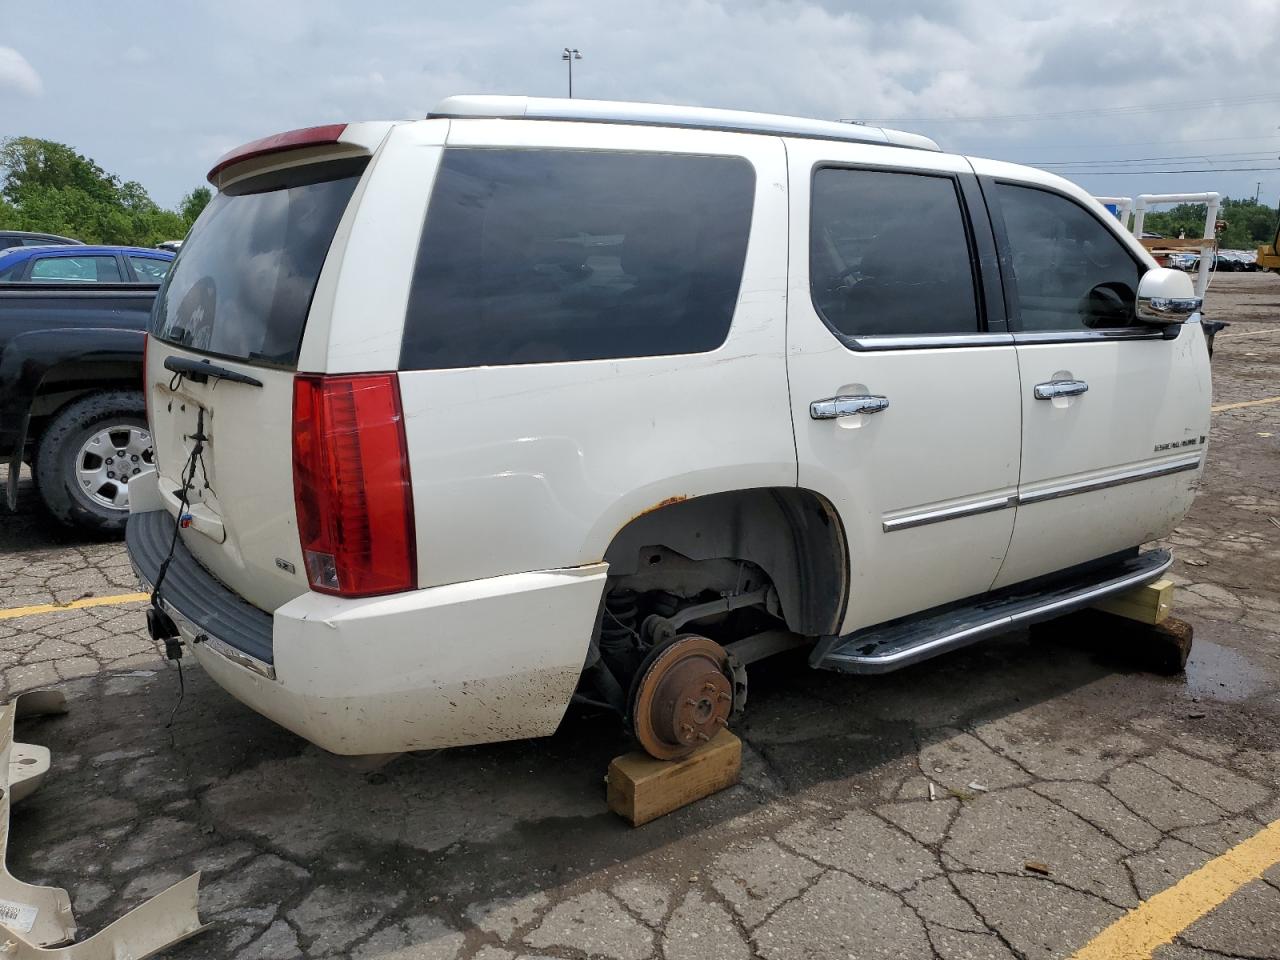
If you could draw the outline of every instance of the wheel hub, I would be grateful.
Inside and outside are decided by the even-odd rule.
[[[78,452],[76,460],[77,479],[84,494],[97,504],[117,510],[128,509],[128,482],[131,477],[151,469],[154,465],[153,443],[147,429],[133,425],[121,424],[107,426],[97,431],[86,440]]]
[[[688,755],[726,726],[733,704],[732,686],[727,676],[728,657],[723,648],[705,637],[687,635],[677,638],[649,655],[638,677],[632,704],[632,723],[637,738],[648,753],[660,759],[678,759]]]

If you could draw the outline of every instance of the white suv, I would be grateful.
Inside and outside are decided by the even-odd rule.
[[[1190,506],[1204,459],[1209,419],[1209,361],[1188,276],[1158,267],[1137,241],[1078,186],[1031,168],[943,153],[926,137],[858,125],[704,109],[506,97],[452,97],[422,122],[339,124],[270,137],[231,152],[209,174],[219,192],[193,228],[159,297],[147,352],[146,385],[158,470],[130,483],[129,553],[143,581],[163,579],[157,600],[204,669],[238,699],[331,752],[377,754],[551,734],[574,699],[615,710],[654,756],[681,757],[723,727],[745,700],[745,665],[789,646],[808,645],[814,668],[881,673],[1156,579],[1171,557],[1138,547],[1170,532]]]

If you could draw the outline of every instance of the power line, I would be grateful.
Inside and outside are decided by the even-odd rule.
[[[1225,167],[1193,168],[1170,170],[1071,170],[1071,176],[1088,175],[1111,176],[1136,175],[1156,175],[1190,173],[1249,172],[1263,172],[1280,170],[1280,165],[1269,167]]]
[[[1056,112],[981,116],[924,118],[920,117],[862,118],[858,122],[877,125],[897,123],[948,123],[1049,120],[1114,116],[1127,116],[1145,113],[1172,112],[1210,107],[1242,106],[1269,103],[1280,101],[1280,95],[1270,94],[1257,94],[1244,97],[1227,98],[1142,105],[1131,105]]]
[[[1114,147],[1131,146],[1146,146],[1171,144],[1175,145],[1212,142],[1270,140],[1280,139],[1280,134],[1273,135],[1199,138],[1195,139],[1110,142],[1109,145]],[[1067,142],[1036,143],[1037,147],[1080,147],[1079,140]]]
[[[1200,155],[1188,154],[1171,156],[1140,158],[1101,158],[1060,161],[1026,160],[1021,162],[1028,165],[1047,166],[1068,166],[1125,164],[1172,161],[1193,161],[1212,162],[1216,160],[1231,160],[1242,162],[1247,160],[1268,161],[1278,159],[1275,153],[1245,152],[1247,153],[1209,154]]]

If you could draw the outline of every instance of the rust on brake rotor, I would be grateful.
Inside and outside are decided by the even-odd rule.
[[[690,635],[676,638],[659,651],[640,678],[632,710],[634,731],[642,747],[657,759],[679,759],[687,756],[726,726],[733,704],[732,686],[727,676],[727,654],[720,645],[704,637]]]

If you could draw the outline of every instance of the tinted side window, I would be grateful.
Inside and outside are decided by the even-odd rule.
[[[1022,331],[1054,331],[1131,326],[1138,281],[1144,270],[1119,240],[1085,209],[1067,198],[1043,190],[1009,184],[996,185],[1013,264]]]
[[[956,183],[951,177],[825,167],[815,173],[812,191],[810,251],[810,279],[813,302],[829,326],[847,336],[973,333],[979,329],[978,311],[967,230]]]
[[[754,198],[754,169],[741,158],[552,150],[447,149],[429,206],[410,295],[401,358],[402,369],[452,368],[695,353],[713,350],[727,338],[741,280]]]
[[[104,282],[117,283],[123,281],[116,259],[111,256],[94,256],[72,257],[46,257],[38,259],[33,263],[29,280],[39,282]]]

